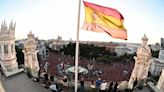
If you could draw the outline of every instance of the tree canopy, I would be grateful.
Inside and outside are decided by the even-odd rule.
[[[92,58],[97,59],[95,60],[99,62],[100,60],[101,62],[108,63],[120,61],[127,61],[125,62],[130,61],[134,60],[133,59],[134,54],[132,55],[125,54],[125,55],[117,57],[116,54],[117,53],[110,53],[110,51],[108,51],[104,48],[106,47],[99,47],[92,44],[91,45],[85,44],[79,44],[79,53],[80,57],[90,59],[94,59]],[[63,49],[60,50],[60,52],[64,52],[64,54],[69,55],[73,56],[71,57],[75,56],[75,49],[76,43],[69,43],[69,44],[64,46]]]

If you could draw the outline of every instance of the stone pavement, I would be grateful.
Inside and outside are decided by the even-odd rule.
[[[17,74],[9,77],[7,78],[6,78],[0,75],[0,80],[1,80],[3,85],[6,92],[52,92],[48,89],[45,89],[41,84],[37,82],[33,82],[31,78],[30,80],[25,73],[19,73],[21,74]]]

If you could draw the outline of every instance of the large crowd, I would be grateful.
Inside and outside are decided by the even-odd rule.
[[[98,79],[100,78],[106,82],[111,83],[115,83],[123,81],[128,81],[130,77],[134,64],[134,62],[114,62],[109,64],[100,62],[100,61],[98,62],[94,60],[87,60],[89,59],[79,57],[79,66],[83,66],[85,68],[89,70],[88,74],[79,74],[79,81],[82,77],[85,81],[91,82],[95,82],[93,83],[95,84],[97,80]],[[68,76],[63,73],[63,71],[70,65],[74,65],[74,57],[70,57],[72,56],[58,54],[54,52],[50,51],[49,54],[49,56],[46,61],[40,61],[41,74],[43,71],[45,72],[51,76],[55,76],[59,78],[64,78],[64,76]],[[74,79],[74,75],[70,77],[73,79]],[[61,67],[59,70],[58,66],[62,66]],[[103,81],[102,82],[103,84]]]
[[[130,76],[131,73],[134,66],[134,62],[114,62],[110,64],[102,63],[103,62],[98,62],[91,60],[86,59],[84,58],[80,58],[79,61],[79,66],[83,66],[87,68],[89,71],[89,73],[88,74],[83,76],[84,78],[85,76],[85,80],[92,81],[90,80],[95,80],[99,77],[108,81],[118,81],[116,82],[122,81],[129,80]],[[46,61],[41,61],[42,63],[41,67],[46,65],[45,64],[45,63],[46,62],[50,63],[49,64],[47,68],[48,68],[48,71],[47,71],[50,75],[50,73],[55,75],[56,76],[61,77],[63,76],[59,71],[57,67],[57,65],[63,64],[63,66],[72,65],[74,65],[74,57],[69,56],[65,55],[56,54],[55,52],[50,52],[49,56]],[[63,69],[66,69],[66,67],[63,67]],[[92,76],[94,77],[89,77]]]

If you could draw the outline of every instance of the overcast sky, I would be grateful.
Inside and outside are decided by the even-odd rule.
[[[71,38],[76,41],[77,22],[78,4],[78,0],[0,0],[0,22],[4,21],[5,19],[9,26],[9,24],[11,20],[16,21],[17,25],[16,26],[16,39],[19,39],[26,38],[28,33],[30,32],[30,30],[38,37],[41,39],[56,39],[58,35],[62,37],[64,40],[68,40]],[[126,41],[118,39],[114,39],[109,36],[108,34],[104,33],[98,33],[82,30],[80,28],[80,40],[91,41],[104,41],[111,42],[109,41],[126,42],[132,42],[139,43],[141,42],[141,38],[144,34],[144,33],[148,36],[149,40],[149,43],[153,43],[160,42],[160,38],[164,36],[164,0],[84,0],[86,1],[105,6],[117,9],[124,17],[124,25],[126,28],[128,32],[128,40]],[[81,3],[81,12],[80,27],[82,26],[84,19],[84,10],[83,3]]]

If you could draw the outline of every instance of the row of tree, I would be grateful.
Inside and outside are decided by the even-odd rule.
[[[99,47],[92,44],[93,45],[83,44],[79,44],[79,53],[80,57],[89,59],[93,59],[93,58],[97,60],[95,61],[100,61],[106,63],[116,62],[119,61],[123,61],[127,62],[128,61],[132,61],[133,59],[134,54],[132,55],[124,54],[126,55],[120,56],[119,57],[115,55],[117,54],[115,53],[110,53],[110,51],[108,51],[104,48],[106,47]],[[71,43],[69,44],[64,46],[64,47],[59,51],[67,55],[71,55],[72,57],[75,56],[75,47],[76,43]]]

